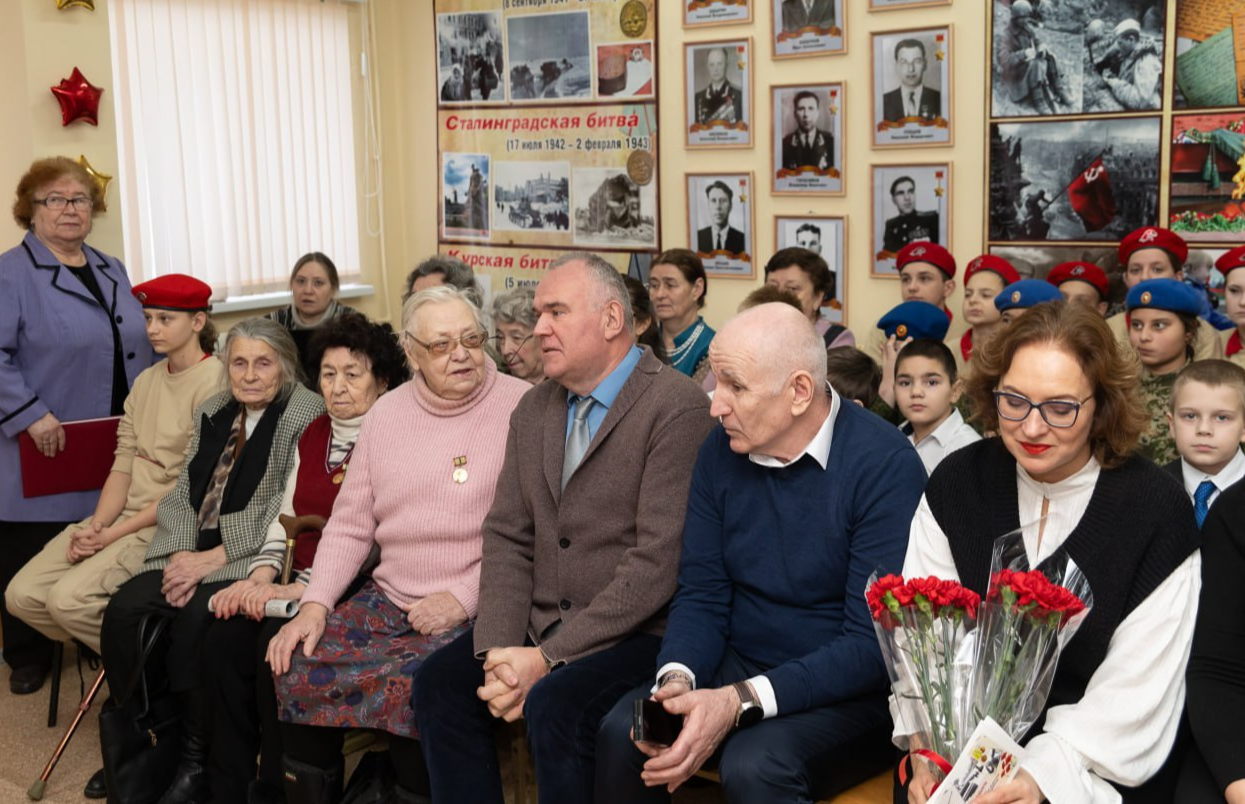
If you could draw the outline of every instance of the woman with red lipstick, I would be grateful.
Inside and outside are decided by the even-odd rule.
[[[1047,559],[1070,557],[1089,579],[1095,600],[1091,615],[1064,648],[1043,714],[1021,741],[1026,748],[1016,779],[975,800],[979,804],[1058,802],[1172,801],[1178,759],[1168,763],[1181,721],[1185,674],[1200,583],[1199,539],[1187,494],[1155,465],[1134,453],[1149,420],[1139,398],[1137,366],[1094,309],[1057,301],[1032,308],[975,353],[967,387],[984,428],[999,434],[948,455],[932,475],[912,524],[903,574],[956,580],[985,595],[995,539],[1020,529],[1029,565],[1039,569]],[[902,763],[895,800],[925,803],[936,777],[923,759]],[[896,743],[914,750],[906,735],[896,733]]]

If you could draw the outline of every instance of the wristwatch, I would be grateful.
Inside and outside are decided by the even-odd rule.
[[[733,685],[740,699],[740,706],[735,718],[735,728],[748,728],[760,722],[764,717],[763,707],[754,692],[750,684],[744,680]]]

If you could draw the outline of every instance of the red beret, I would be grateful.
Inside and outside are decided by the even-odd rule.
[[[1227,277],[1230,272],[1235,269],[1245,267],[1245,244],[1232,249],[1221,255],[1215,262],[1215,266],[1223,276]]]
[[[984,271],[994,272],[1004,280],[1004,286],[1020,281],[1019,274],[1009,261],[1001,257],[987,254],[974,258],[965,269],[963,280],[966,285],[975,274]]]
[[[209,285],[193,277],[182,274],[168,274],[132,287],[132,293],[144,308],[153,308],[186,311],[197,311],[209,309],[212,290]]]
[[[949,278],[954,278],[956,271],[956,264],[954,258],[948,250],[937,244],[930,242],[919,241],[910,243],[899,251],[896,259],[897,269],[901,271],[906,265],[915,262],[926,262],[940,269]]]
[[[1092,263],[1081,261],[1068,261],[1054,267],[1047,276],[1047,280],[1057,287],[1070,280],[1077,280],[1085,282],[1095,287],[1103,300],[1108,299],[1110,290],[1109,281],[1103,269]]]
[[[1124,238],[1117,249],[1120,265],[1126,269],[1130,255],[1139,250],[1149,248],[1159,248],[1169,253],[1175,262],[1175,267],[1178,271],[1188,257],[1188,247],[1183,238],[1171,231],[1162,227],[1150,226],[1136,229]]]

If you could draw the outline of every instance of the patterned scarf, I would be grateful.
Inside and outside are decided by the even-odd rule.
[[[228,437],[213,474],[199,511],[198,526],[200,531],[218,528],[220,510],[223,494],[229,475],[237,456],[245,442],[245,426],[247,411],[245,406],[240,406],[239,412],[234,420]]]

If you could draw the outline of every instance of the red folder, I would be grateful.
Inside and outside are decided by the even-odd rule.
[[[62,423],[66,436],[66,447],[50,459],[39,451],[30,435],[24,431],[18,436],[23,496],[29,498],[71,492],[95,490],[102,488],[114,464],[119,416]]]

